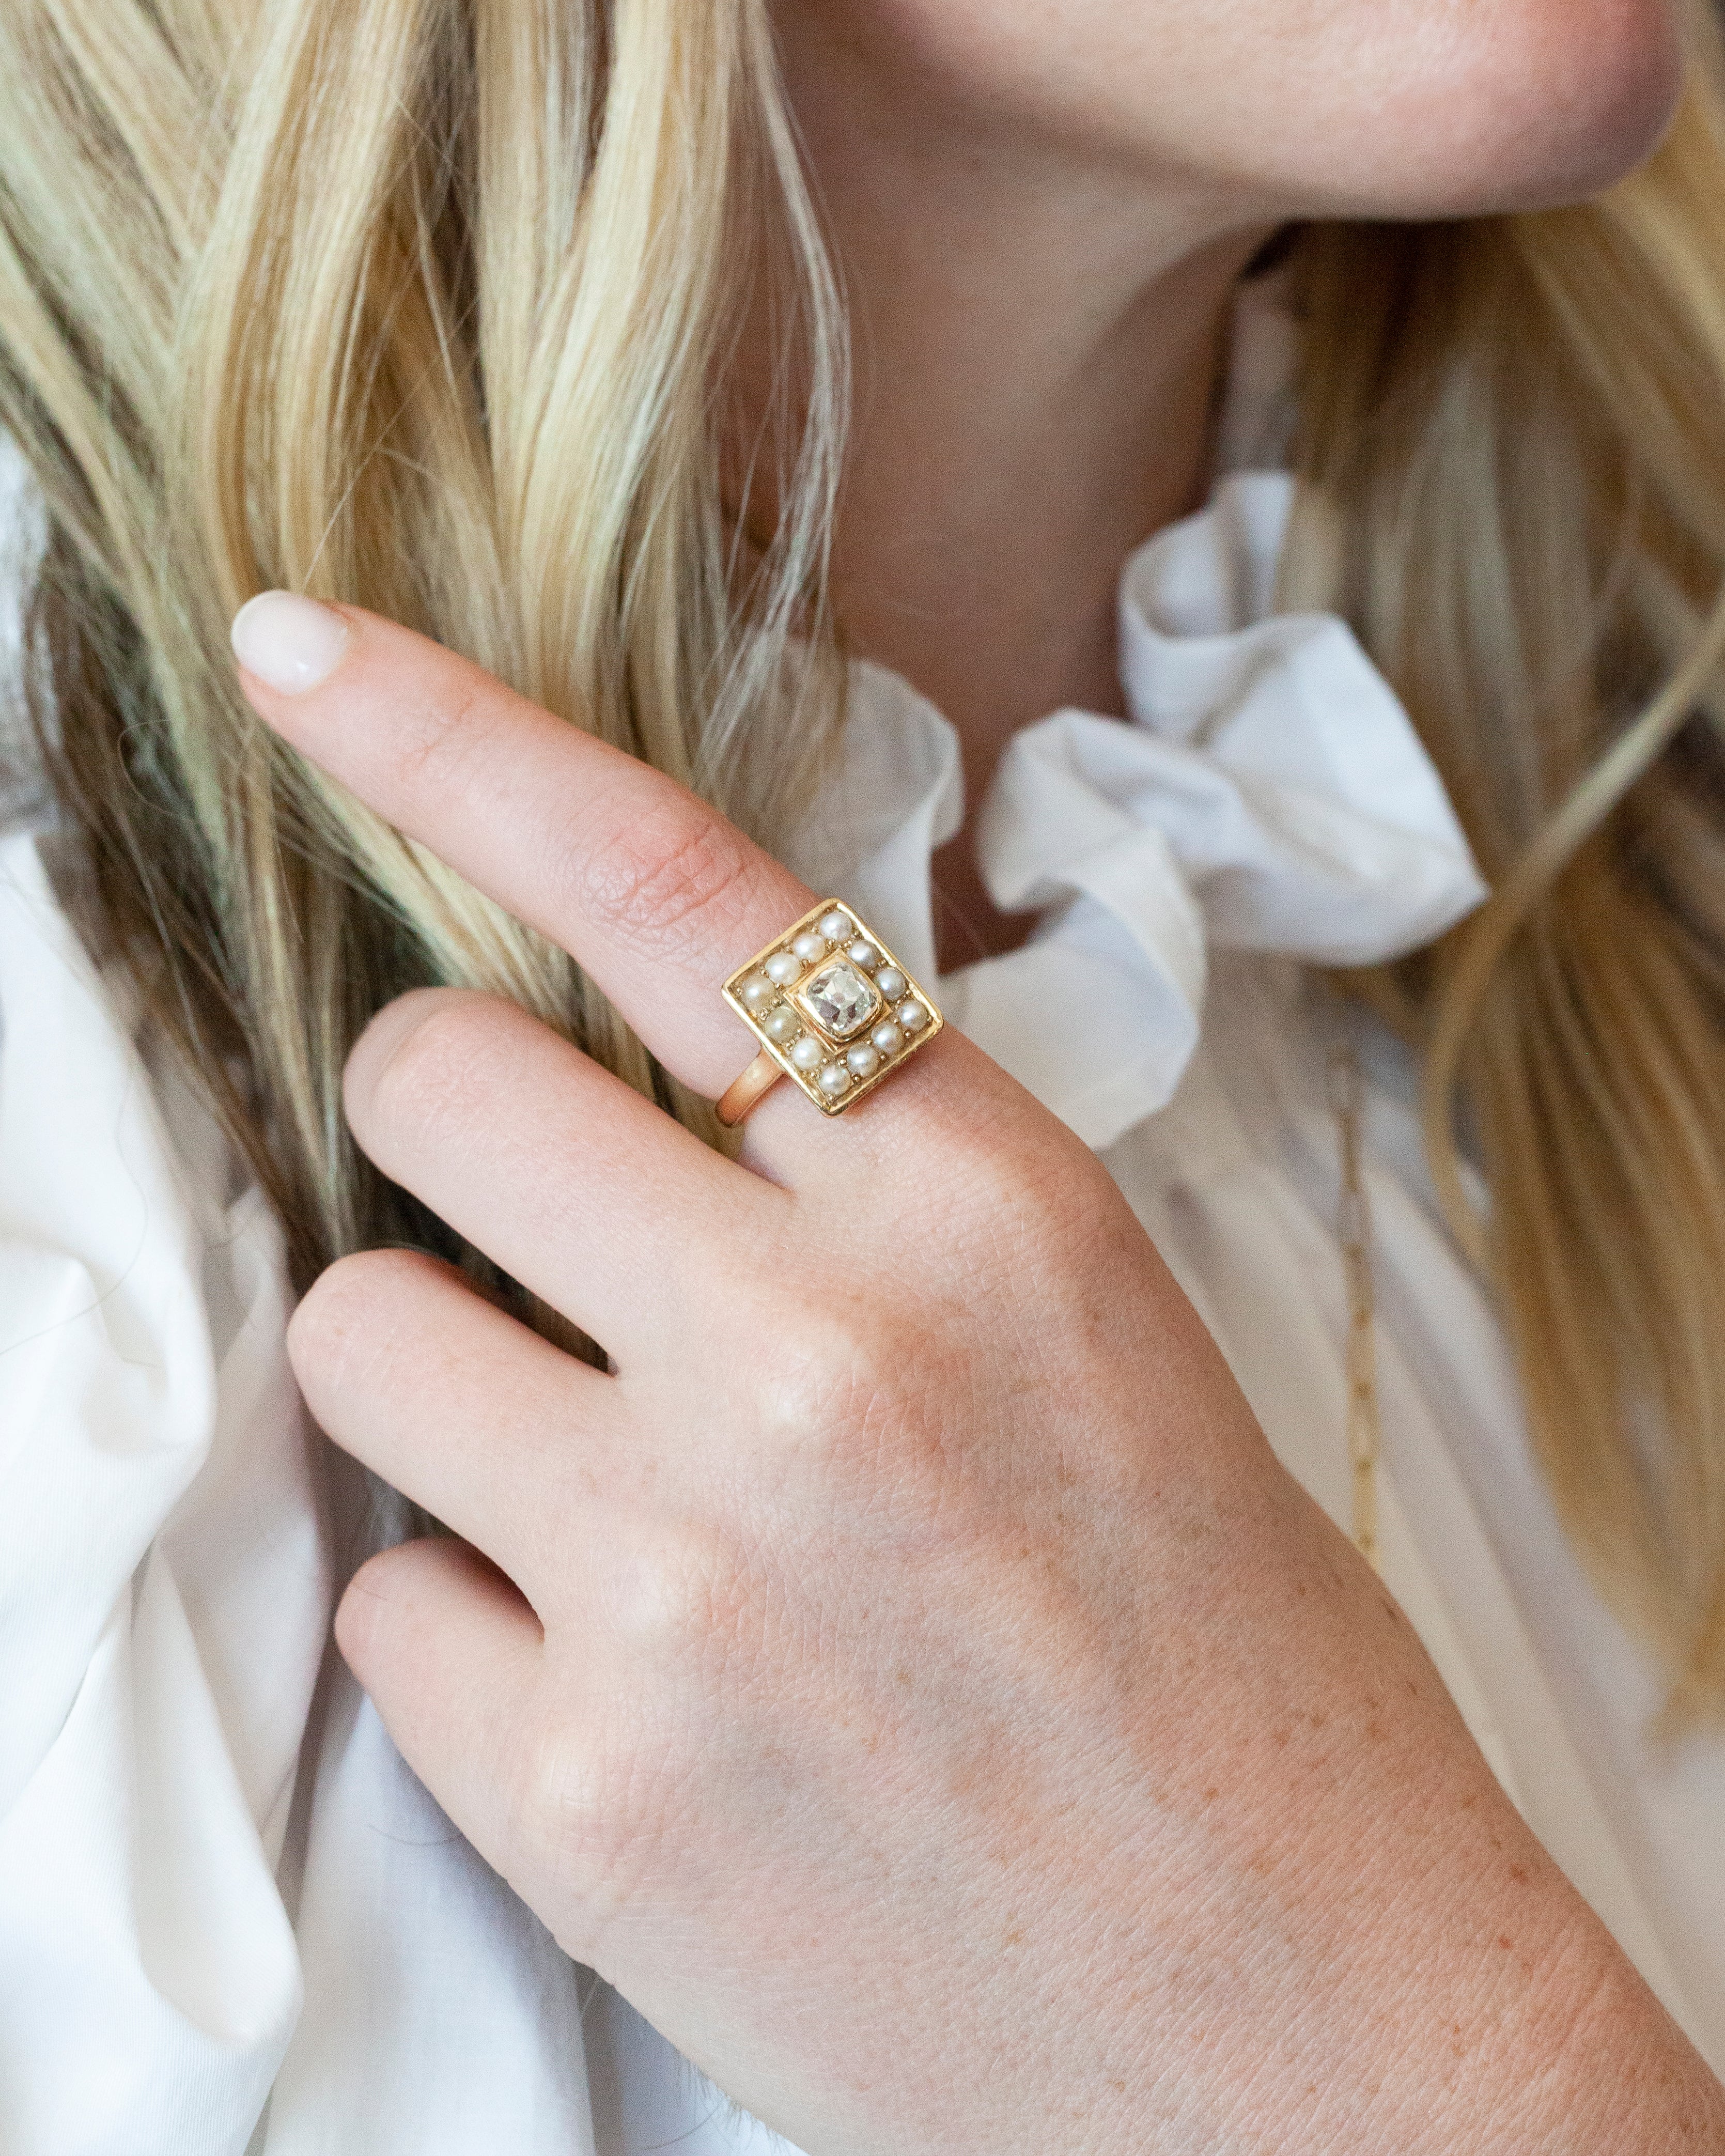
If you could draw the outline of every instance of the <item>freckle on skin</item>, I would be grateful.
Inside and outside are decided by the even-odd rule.
[[[1502,1949],[1510,1951],[1512,1948],[1512,1941],[1508,1934],[1499,1934],[1496,1943]]]
[[[1510,1877],[1512,1881],[1519,1885],[1525,1885],[1528,1882],[1530,1875],[1527,1869],[1525,1866],[1517,1863],[1510,1867]]]

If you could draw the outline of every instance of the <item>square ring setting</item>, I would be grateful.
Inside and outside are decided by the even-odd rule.
[[[835,1116],[858,1101],[942,1029],[944,1022],[933,1002],[850,906],[828,898],[783,932],[724,983],[724,997],[779,1067],[824,1114]]]

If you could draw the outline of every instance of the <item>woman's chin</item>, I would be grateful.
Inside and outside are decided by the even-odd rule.
[[[1594,197],[1645,162],[1662,142],[1681,99],[1686,75],[1684,46],[1671,10],[1660,0],[1514,0],[1494,11],[1481,28],[1455,30],[1449,64],[1404,84],[1384,107],[1396,142],[1383,196],[1371,205],[1372,175],[1360,174],[1360,206],[1387,216],[1463,217],[1557,207]],[[1369,151],[1368,128],[1355,154]]]

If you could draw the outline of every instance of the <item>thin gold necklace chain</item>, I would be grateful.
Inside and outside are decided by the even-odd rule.
[[[1369,1199],[1363,1178],[1363,1080],[1356,1049],[1350,1041],[1333,1043],[1328,1057],[1328,1093],[1339,1138],[1340,1173],[1337,1222],[1350,1311],[1345,1359],[1347,1444],[1352,1473],[1352,1534],[1355,1545],[1376,1570],[1379,1565],[1377,1466],[1381,1445],[1381,1416],[1377,1381],[1375,1309],[1372,1255],[1373,1225]]]

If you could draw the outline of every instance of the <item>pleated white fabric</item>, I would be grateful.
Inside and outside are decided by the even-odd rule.
[[[0,2146],[24,2156],[201,2156],[254,2147],[267,2156],[465,2156],[494,2149],[542,2156],[591,2150],[577,1970],[459,1836],[408,1772],[326,1645],[333,1576],[330,1462],[305,1419],[283,1352],[288,1302],[280,1235],[254,1188],[228,1195],[223,1150],[178,1086],[151,1079],[131,1040],[123,1003],[100,982],[53,897],[35,842],[24,834],[0,844]]]
[[[1323,965],[1363,964],[1403,954],[1431,940],[1481,901],[1486,893],[1443,788],[1404,710],[1345,624],[1332,615],[1276,616],[1273,593],[1295,493],[1286,474],[1230,476],[1205,511],[1158,535],[1129,562],[1120,584],[1120,672],[1131,723],[1067,709],[1021,731],[1010,741],[978,818],[978,842],[984,880],[1004,910],[1040,911],[1037,930],[1021,948],[967,966],[941,984],[946,1013],[1094,1147],[1103,1148],[1169,1101],[1198,1044],[1211,951],[1270,951]],[[921,979],[936,977],[927,858],[963,821],[960,748],[951,725],[901,680],[866,666],[855,672],[849,748],[792,855],[813,883],[849,892]],[[877,804],[884,830],[857,803]]]
[[[282,1353],[288,1301],[278,1229],[175,1083],[146,1067],[124,996],[92,968],[54,896],[36,837],[0,842],[0,2148],[33,2156],[634,2156],[778,2150],[610,1993],[571,1965],[409,1776],[326,1643],[332,1592],[357,1548],[388,1530],[305,1422]],[[1725,1747],[1702,1738],[1663,1752],[1651,1737],[1658,1680],[1602,1607],[1568,1548],[1529,1453],[1502,1330],[1435,1216],[1420,1160],[1410,1072],[1395,1045],[1326,1003],[1307,966],[1389,957],[1430,938],[1483,895],[1454,814],[1403,711],[1341,622],[1275,614],[1272,593],[1291,483],[1271,471],[1227,480],[1208,510],[1144,548],[1122,580],[1121,665],[1129,720],[1061,711],[1017,737],[979,814],[984,870],[1000,903],[1041,909],[1031,942],[941,982],[942,1007],[1101,1154],[1222,1343],[1283,1460],[1345,1522],[1345,1290],[1337,1235],[1337,1142],[1324,1091],[1327,1041],[1345,1025],[1363,1058],[1380,1330],[1385,1571],[1511,1794],[1718,2069],[1725,2069]],[[901,680],[859,667],[839,773],[789,853],[813,883],[853,899],[923,978],[935,978],[928,860],[963,815],[952,729]]]

